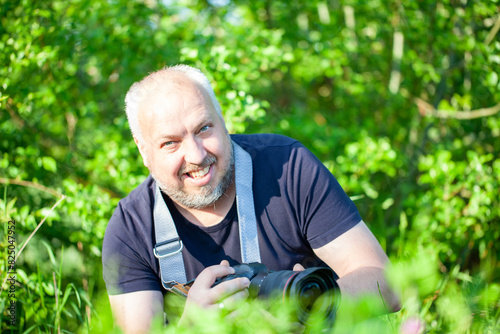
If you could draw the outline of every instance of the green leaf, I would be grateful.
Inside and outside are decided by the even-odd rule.
[[[394,199],[392,198],[388,198],[382,203],[382,207],[385,211],[386,210],[391,207],[394,203]]]
[[[51,157],[45,156],[47,157],[42,157],[42,165],[45,170],[52,172],[56,172],[57,170],[57,165],[55,159]]]
[[[42,244],[47,248],[48,253],[51,263],[55,269],[56,267],[57,269],[57,263],[53,252],[52,247],[46,240],[41,240]]]

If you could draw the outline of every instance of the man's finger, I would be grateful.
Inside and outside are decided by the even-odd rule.
[[[227,306],[230,308],[239,302],[246,299],[249,295],[249,293],[248,289],[243,289],[229,296],[221,301],[222,302]]]
[[[248,289],[244,289],[221,300],[208,308],[213,309],[217,309],[231,312],[238,308],[238,306],[242,301],[246,300],[249,294]]]
[[[238,278],[232,279],[221,283],[212,288],[212,291],[219,297],[219,301],[227,297],[247,288],[250,284],[250,280],[245,277],[240,277]]]
[[[216,279],[230,274],[234,274],[235,272],[234,268],[224,265],[216,265],[205,268],[195,280],[195,284],[198,283],[197,285],[202,285],[207,287],[211,287],[214,283]]]
[[[293,268],[293,271],[304,271],[305,269],[300,263],[296,263]]]

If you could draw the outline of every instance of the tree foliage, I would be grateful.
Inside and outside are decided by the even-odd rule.
[[[57,1],[0,0],[0,181],[3,186],[0,207],[3,235],[1,249],[8,249],[9,221],[16,221],[15,245],[17,253],[26,245],[16,262],[16,326],[9,325],[7,292],[8,254],[3,251],[0,262],[2,275],[2,332],[25,332],[86,331],[104,326],[96,311],[107,294],[101,277],[100,251],[106,224],[117,202],[142,181],[147,174],[130,135],[123,109],[124,95],[133,82],[162,67],[182,63],[200,68],[211,80],[232,133],[270,132],[283,134],[299,139],[325,163],[352,198],[394,263],[393,281],[403,289],[404,309],[390,319],[396,332],[409,319],[420,318],[429,332],[493,332],[500,327],[499,303],[500,177],[500,20],[498,0],[478,1],[367,1],[339,0],[283,1],[255,0],[106,1],[86,0]],[[270,325],[269,332],[287,331]],[[52,212],[50,208],[65,195]],[[343,318],[344,329],[351,323]],[[28,238],[43,219],[39,229]]]

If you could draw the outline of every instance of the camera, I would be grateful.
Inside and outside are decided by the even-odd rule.
[[[340,291],[335,279],[336,275],[332,269],[323,267],[314,267],[299,271],[283,270],[285,271],[269,271],[265,265],[258,263],[248,263],[234,266],[235,273],[218,279],[213,286],[229,280],[240,277],[246,277],[250,280],[249,293],[250,298],[266,299],[270,297],[278,297],[285,302],[294,302],[297,310],[297,320],[306,325],[311,314],[315,313],[315,318],[319,317],[323,321],[333,324],[337,308],[340,301]]]

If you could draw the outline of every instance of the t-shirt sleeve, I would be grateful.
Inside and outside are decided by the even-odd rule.
[[[288,172],[289,190],[294,194],[295,206],[300,226],[310,245],[314,249],[325,245],[353,227],[361,221],[361,217],[355,205],[347,195],[331,172],[310,151],[300,144],[296,144],[292,150],[290,165]]]
[[[102,254],[103,270],[103,276],[107,289],[109,295],[113,295],[148,290],[153,290],[162,291],[161,284],[158,277],[155,273],[155,259],[151,257],[149,248],[152,241],[146,239],[148,234],[147,228],[143,224],[133,221],[139,219],[138,216],[127,211],[120,202],[109,222],[106,231],[103,242]]]

